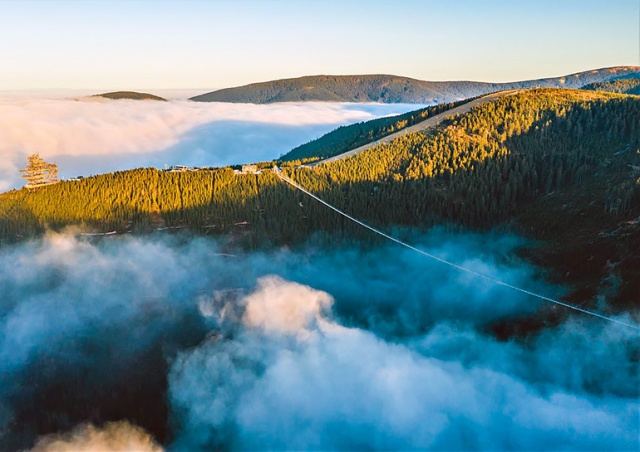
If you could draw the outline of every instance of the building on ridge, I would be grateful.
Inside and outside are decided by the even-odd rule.
[[[242,166],[241,174],[254,174],[258,172],[258,168],[257,165],[253,164],[247,164]]]

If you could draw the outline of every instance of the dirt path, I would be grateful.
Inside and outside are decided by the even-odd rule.
[[[406,128],[375,141],[335,156],[307,165],[307,166],[312,167],[322,164],[331,162],[355,155],[377,145],[390,142],[397,138],[406,134],[423,130],[437,125],[445,118],[458,114],[467,113],[474,107],[485,103],[494,101],[502,96],[514,94],[523,90],[507,90],[494,93],[481,97],[462,105],[438,114],[412,126]]]

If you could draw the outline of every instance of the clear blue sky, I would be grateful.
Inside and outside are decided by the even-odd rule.
[[[427,80],[457,80],[508,81],[562,75],[583,70],[618,65],[639,65],[639,0],[388,0],[351,0],[117,1],[0,0],[0,89],[95,89],[218,88],[265,80],[319,74],[389,73]]]

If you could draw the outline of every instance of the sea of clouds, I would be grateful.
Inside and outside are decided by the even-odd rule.
[[[630,328],[569,312],[437,263],[398,245],[328,244],[318,237],[299,247],[249,252],[222,240],[182,235],[120,236],[89,240],[70,231],[0,248],[0,450],[53,450],[372,449],[517,449],[636,450],[639,436],[638,335]],[[171,102],[145,102],[19,95],[0,95],[0,191],[21,186],[17,171],[33,151],[59,164],[62,178],[145,166],[184,165],[215,166],[271,159],[340,125],[416,109],[416,105],[301,103],[265,105]],[[411,244],[495,279],[558,298],[566,289],[545,284],[536,269],[513,256],[521,240],[501,234],[452,234],[436,228],[425,234],[409,234]],[[534,317],[537,328],[512,336],[497,331],[520,331]],[[619,318],[630,324],[635,313],[625,313]],[[556,319],[545,327],[542,319]]]
[[[403,104],[289,103],[266,105],[192,102],[185,100],[172,100],[168,102],[117,100],[90,97],[62,98],[54,96],[0,93],[0,192],[23,185],[18,171],[26,166],[26,155],[38,152],[42,157],[59,165],[60,177],[67,178],[149,166],[161,168],[165,165],[220,166],[275,159],[295,147],[323,135],[339,126],[418,109],[419,105]]]
[[[526,296],[461,273],[394,244],[364,247],[354,243],[331,249],[318,240],[297,248],[255,252],[241,251],[222,240],[183,236],[113,237],[97,240],[63,233],[0,249],[0,449],[84,450],[133,448],[137,450],[288,449],[403,449],[632,450],[638,446],[638,332],[603,320],[570,313],[559,323],[504,340],[492,333],[495,325],[521,322],[550,307]],[[411,239],[417,246],[471,269],[557,297],[564,289],[543,284],[535,268],[511,256],[521,241],[509,236],[446,233],[437,229]]]

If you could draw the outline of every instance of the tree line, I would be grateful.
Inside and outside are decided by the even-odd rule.
[[[472,228],[484,228],[506,221],[526,203],[572,186],[591,186],[596,175],[616,166],[615,176],[599,182],[603,185],[596,201],[608,215],[617,215],[630,209],[637,209],[640,192],[637,170],[640,130],[640,100],[633,97],[579,91],[543,89],[506,97],[474,108],[469,113],[446,120],[434,129],[408,134],[389,143],[376,146],[358,155],[314,168],[284,168],[285,172],[305,187],[340,208],[377,226],[403,225],[425,227],[443,223],[457,224]],[[75,224],[88,231],[148,232],[159,229],[184,227],[206,234],[229,233],[252,246],[268,243],[287,243],[304,239],[316,231],[344,234],[358,233],[343,218],[282,183],[275,174],[267,171],[254,175],[236,175],[231,168],[175,173],[144,168],[63,182],[31,192],[16,190],[0,195],[0,236],[5,243]],[[366,133],[377,133],[381,128],[377,119]]]

